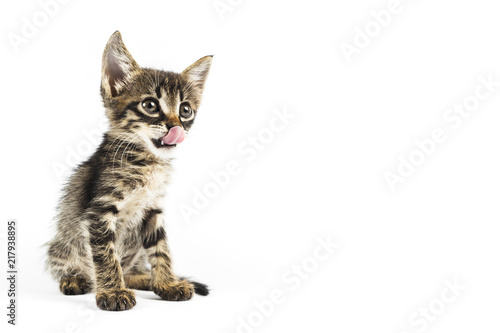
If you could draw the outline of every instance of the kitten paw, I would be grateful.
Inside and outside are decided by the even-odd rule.
[[[180,281],[175,281],[163,284],[157,286],[153,286],[152,290],[159,296],[164,300],[173,301],[185,301],[191,299],[194,293],[194,286],[187,281],[183,280],[178,280]]]
[[[191,283],[194,287],[194,292],[199,295],[203,296],[207,296],[208,295],[210,291],[209,287],[205,284],[198,282],[190,280],[189,279],[185,277],[182,277],[179,279],[184,280],[185,280]]]
[[[91,290],[91,286],[88,280],[80,275],[64,277],[60,279],[60,290],[63,294],[68,295],[78,295],[87,293]]]
[[[119,311],[128,310],[132,308],[136,303],[134,292],[130,290],[124,289],[112,289],[108,290],[97,292],[96,297],[96,303],[99,308],[103,310],[114,311]]]

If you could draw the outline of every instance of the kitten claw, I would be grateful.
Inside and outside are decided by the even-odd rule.
[[[125,289],[113,289],[101,291],[96,294],[96,303],[99,308],[103,310],[114,311],[130,310],[136,303],[134,294],[132,291]]]

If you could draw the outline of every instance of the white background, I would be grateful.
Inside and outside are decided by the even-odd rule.
[[[167,332],[498,332],[500,285],[498,226],[500,216],[499,201],[500,86],[496,88],[456,129],[442,117],[448,109],[474,95],[480,76],[500,81],[499,5],[489,0],[459,1],[401,0],[399,12],[348,61],[341,49],[342,42],[353,44],[358,29],[377,28],[370,13],[386,9],[391,1],[307,1],[221,0],[232,8],[220,15],[211,1],[67,1],[33,35],[15,48],[9,40],[13,33],[22,37],[22,26],[43,10],[38,1],[3,1],[0,9],[1,35],[2,148],[0,221],[17,218],[19,235],[18,325],[13,332],[120,332],[152,328]],[[55,208],[63,181],[56,171],[78,148],[82,152],[76,159],[81,162],[91,153],[81,149],[89,142],[85,132],[97,132],[104,116],[99,94],[101,54],[109,37],[117,28],[139,65],[179,71],[206,54],[215,54],[198,120],[180,151],[166,206],[167,230],[177,272],[210,284],[212,295],[181,303],[160,301],[152,292],[138,292],[136,308],[118,314],[97,310],[93,295],[65,297],[43,269],[44,243],[51,238]],[[386,172],[398,173],[399,155],[406,159],[418,149],[414,140],[427,140],[436,127],[444,131],[447,138],[392,192],[384,176]],[[221,172],[232,159],[238,162],[242,171],[188,222],[178,208],[191,204],[196,191],[211,183],[210,172]],[[263,133],[277,110],[285,109],[297,116],[251,159],[237,150],[251,137]],[[340,247],[316,266],[313,255],[319,238],[339,241]],[[310,275],[297,287],[285,278],[292,266],[305,262]],[[268,299],[277,289],[283,292],[282,302],[264,316],[254,304]],[[440,299],[443,292],[448,298],[447,280],[467,287],[446,304]],[[2,327],[6,327],[6,280],[2,278]],[[423,322],[417,311],[430,306],[437,315]],[[253,326],[241,328],[241,321],[250,322]],[[5,250],[5,225],[1,245]],[[420,325],[409,321],[420,317]]]

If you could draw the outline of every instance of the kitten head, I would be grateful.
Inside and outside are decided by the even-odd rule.
[[[207,56],[200,59],[180,73],[176,73],[140,67],[129,53],[124,44],[120,33],[116,31],[109,40],[105,48],[102,61],[101,93],[110,123],[110,136],[126,142],[132,142],[159,157],[168,159],[170,150],[183,141],[195,118],[200,104],[205,83],[212,61],[212,56]]]

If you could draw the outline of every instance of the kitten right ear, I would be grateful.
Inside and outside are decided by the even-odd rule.
[[[191,65],[182,72],[181,75],[187,78],[193,85],[199,89],[202,94],[204,87],[211,65],[213,56],[209,55],[211,56],[206,56],[200,59]]]
[[[140,66],[135,61],[128,51],[123,42],[120,32],[116,31],[110,38],[105,48],[102,59],[101,81],[101,85],[105,93],[109,97],[115,97],[138,71],[140,70]]]

